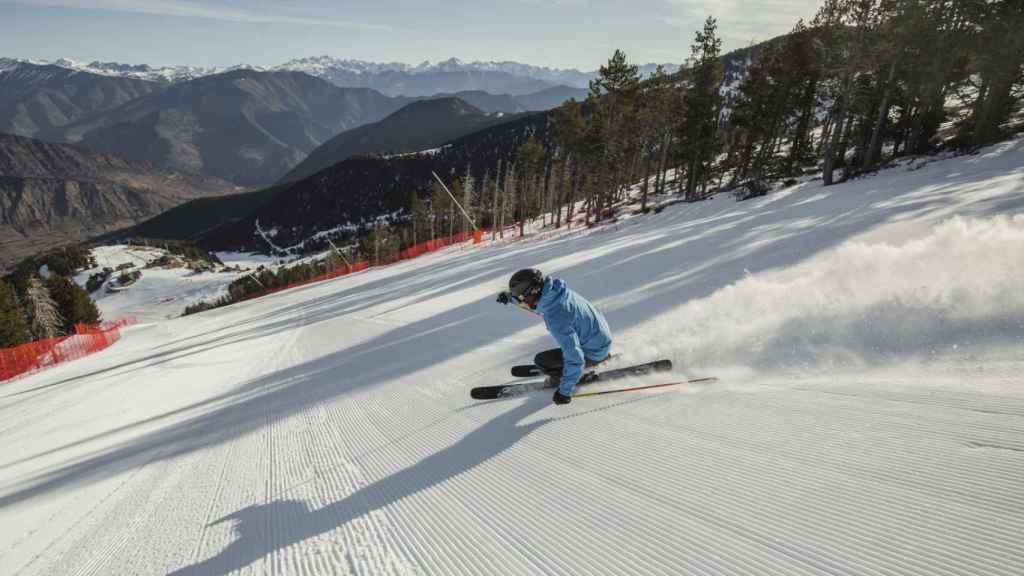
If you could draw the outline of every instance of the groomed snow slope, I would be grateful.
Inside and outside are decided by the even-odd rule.
[[[193,316],[132,328],[108,351],[0,387],[0,574],[708,574],[1018,575],[1024,573],[1024,215],[1024,141],[1017,140],[968,157],[897,169],[825,190],[816,182],[742,204],[725,197],[677,207],[585,235],[441,253]],[[492,302],[511,271],[529,264],[561,276],[607,312],[623,362],[668,355],[680,369],[673,377],[718,375],[720,384],[580,399],[567,406],[551,406],[548,394],[491,402],[470,401],[470,386],[508,381],[507,369],[552,344],[535,317]]]

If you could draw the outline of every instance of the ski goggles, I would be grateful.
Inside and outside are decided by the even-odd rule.
[[[516,307],[536,315],[542,316],[543,314],[530,307],[525,300],[511,293],[507,293],[510,300],[515,303]]]

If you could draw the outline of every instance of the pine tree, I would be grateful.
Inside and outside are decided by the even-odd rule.
[[[20,304],[12,286],[5,281],[0,280],[0,348],[12,347],[28,342],[30,338],[28,327],[25,321],[25,313]]]
[[[671,80],[662,67],[658,66],[652,77],[644,84],[640,97],[641,106],[638,111],[639,154],[642,167],[641,211],[646,213],[649,192],[652,187],[650,181],[653,172],[663,169],[660,160],[665,156],[671,135],[671,124],[668,120],[671,114],[671,102],[674,92]]]
[[[536,184],[536,177],[543,171],[545,159],[545,150],[531,134],[526,142],[519,148],[516,165],[520,170],[521,191],[519,204],[520,208],[520,222],[522,227],[523,220],[537,216],[542,208],[539,188]]]
[[[867,102],[876,106],[865,106],[862,134],[857,155],[860,161],[862,171],[868,171],[874,168],[880,159],[884,135],[888,128],[890,112],[898,82],[897,73],[901,68],[908,39],[905,38],[904,21],[899,17],[900,2],[892,0],[883,0],[880,6],[880,22],[871,51],[871,59],[874,63],[874,90]]]
[[[497,165],[495,179],[493,185],[492,216],[492,225],[497,231],[499,237],[503,238],[503,219],[501,216],[501,192],[502,170],[502,159],[499,157]]]
[[[813,158],[813,149],[811,141],[811,133],[816,124],[816,114],[819,102],[819,88],[821,80],[820,62],[815,45],[813,34],[800,19],[787,39],[783,59],[789,66],[790,73],[794,75],[795,91],[793,105],[796,118],[790,137],[790,149],[783,168],[784,175],[793,175],[797,173],[797,166],[811,162]]]
[[[824,49],[823,60],[826,74],[830,76],[828,95],[833,102],[827,123],[829,128],[824,139],[823,181],[826,186],[834,183],[834,171],[838,165],[845,165],[845,157],[854,124],[854,118],[858,111],[867,109],[864,105],[863,91],[858,90],[864,78],[863,74],[870,71],[870,43],[877,37],[876,30],[881,21],[878,0],[827,0],[814,20]]]
[[[685,108],[681,133],[682,153],[687,175],[685,197],[689,200],[699,199],[698,188],[705,184],[710,161],[717,152],[717,129],[721,98],[720,89],[723,77],[722,65],[719,58],[722,42],[717,36],[717,23],[714,18],[708,17],[702,30],[697,32],[691,50],[691,65],[689,86],[684,96]]]
[[[432,186],[432,192],[430,204],[432,225],[431,239],[436,239],[444,234],[451,226],[450,214],[453,207],[450,198],[448,194],[439,183],[435,181]]]
[[[972,113],[970,128],[973,133],[971,143],[975,148],[994,142],[1002,137],[1000,125],[1008,119],[1018,98],[1013,92],[1014,86],[1021,81],[1024,63],[1024,3],[1020,0],[994,0],[977,5],[976,24],[980,27],[974,70],[980,78],[977,97]]]
[[[426,231],[430,228],[431,214],[427,203],[422,200],[417,192],[414,191],[410,193],[410,202],[412,233],[412,244],[414,245],[420,242],[426,235]]]
[[[475,222],[476,218],[475,205],[476,207],[476,181],[473,177],[471,171],[471,167],[467,162],[466,172],[461,184],[463,191],[463,195],[462,200],[463,208]],[[463,220],[462,233],[468,233],[470,225],[464,218]]]
[[[572,209],[575,203],[578,165],[580,157],[584,154],[583,145],[583,136],[585,129],[585,123],[581,111],[580,104],[572,98],[564,103],[555,111],[553,128],[555,139],[558,144],[558,152],[563,158],[563,175],[560,179],[558,196],[564,200],[566,207],[566,222],[570,222],[572,215]]]
[[[592,112],[586,124],[581,139],[580,153],[581,171],[581,183],[582,197],[586,198],[585,205],[586,214],[585,221],[589,226],[591,216],[596,214],[601,203],[601,192],[606,181],[605,175],[606,165],[604,161],[605,148],[607,139],[607,125],[604,108],[598,107],[592,107]],[[588,97],[588,102],[592,104],[598,100],[596,96]]]
[[[46,287],[38,278],[33,276],[28,281],[26,292],[26,304],[31,335],[37,340],[53,338],[59,334],[63,321],[59,313],[57,306]]]
[[[100,321],[100,313],[86,291],[67,278],[53,274],[46,282],[46,286],[57,308],[58,314],[63,320],[61,331],[66,334],[74,333],[75,324],[95,324]]]
[[[968,18],[967,3],[957,0],[907,1],[900,3],[893,28],[901,33],[901,38],[897,42],[901,49],[900,55],[902,63],[897,72],[898,89],[895,95],[895,105],[899,116],[894,128],[894,152],[905,154],[924,154],[934,149],[935,137],[941,125],[947,118],[946,103],[953,88],[966,79],[974,27]]]
[[[507,218],[513,218],[513,224],[517,209],[516,202],[516,196],[518,187],[517,178],[517,167],[513,161],[507,167],[501,191],[501,199],[500,224],[503,229]],[[522,228],[519,233],[522,235]]]
[[[750,175],[756,179],[761,179],[770,160],[779,125],[785,120],[785,109],[788,86],[783,77],[782,54],[774,45],[768,45],[750,65],[746,78],[740,85],[730,120],[737,133],[729,140],[733,147],[732,151],[736,156],[735,161],[734,180],[744,180]]]
[[[596,203],[596,219],[602,220],[605,205],[610,207],[617,194],[630,158],[631,115],[639,88],[640,80],[637,66],[628,64],[625,53],[617,49],[606,64],[599,69],[599,77],[591,81],[588,101],[594,110],[589,123],[603,122],[602,130],[590,132],[590,152],[595,160],[594,173],[598,180]]]

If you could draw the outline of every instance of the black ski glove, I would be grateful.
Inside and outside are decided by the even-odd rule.
[[[506,305],[511,302],[510,296],[508,292],[502,291],[497,297],[496,302]]]
[[[568,396],[562,395],[558,389],[556,389],[553,396],[553,402],[558,405],[570,404],[572,397]]]

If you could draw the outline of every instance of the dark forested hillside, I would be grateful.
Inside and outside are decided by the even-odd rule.
[[[252,213],[288,186],[274,186],[265,189],[252,192],[191,200],[129,228],[121,229],[97,239],[101,241],[117,241],[133,238],[166,239],[171,240],[193,240],[220,226],[228,226]]]
[[[265,228],[276,228],[275,243],[282,247],[300,242],[317,232],[348,224],[366,225],[383,214],[396,215],[396,222],[411,212],[410,196],[429,197],[434,185],[433,170],[449,182],[466,175],[467,168],[480,180],[502,159],[513,157],[532,135],[536,141],[551,144],[550,112],[533,114],[456,139],[434,154],[414,155],[393,158],[361,157],[348,159],[287,187],[253,213],[203,235],[202,244],[213,249],[269,249],[256,232],[257,220]],[[358,233],[350,231],[340,234],[351,236]]]
[[[331,165],[356,155],[405,153],[430,149],[469,133],[513,119],[511,115],[487,114],[458,98],[438,98],[411,103],[381,121],[343,132],[319,147],[285,177],[283,181],[296,181],[311,175]]]

